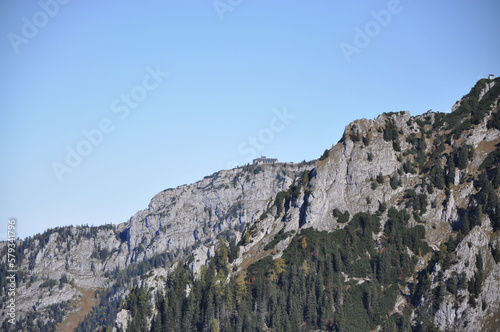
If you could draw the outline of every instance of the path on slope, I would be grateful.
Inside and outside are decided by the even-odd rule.
[[[77,288],[81,293],[82,295],[77,305],[77,309],[66,317],[56,330],[56,332],[71,332],[75,330],[79,323],[83,321],[86,315],[98,304],[98,300],[95,296],[95,289],[85,289],[78,287]]]

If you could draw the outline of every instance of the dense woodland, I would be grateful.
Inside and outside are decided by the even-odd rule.
[[[346,228],[332,233],[322,232],[306,229],[293,239],[281,258],[273,259],[269,256],[253,264],[244,272],[233,275],[227,284],[230,251],[223,240],[219,243],[216,257],[203,270],[199,279],[194,280],[192,272],[180,263],[166,282],[166,294],[155,299],[157,312],[153,322],[152,331],[259,331],[270,327],[274,331],[298,331],[302,329],[347,330],[367,330],[379,325],[407,330],[409,326],[408,311],[389,316],[397,296],[416,263],[416,258],[409,255],[406,247],[415,252],[430,253],[430,249],[423,240],[425,229],[421,226],[405,229],[410,216],[403,210],[390,209],[390,218],[385,227],[386,236],[379,241],[374,240],[372,234],[380,232],[379,216],[361,213],[354,216]],[[146,314],[151,312],[146,290],[135,288],[124,307],[135,310],[130,327],[131,331],[141,331]],[[186,298],[186,288],[191,290]]]

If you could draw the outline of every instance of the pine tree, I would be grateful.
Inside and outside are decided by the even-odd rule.
[[[236,301],[238,305],[242,304],[242,303],[245,298],[247,290],[245,279],[243,274],[239,274],[237,278],[236,287]]]
[[[307,295],[306,305],[305,316],[306,321],[313,326],[316,322],[317,316],[317,305],[316,301],[317,301],[315,292],[314,291],[310,291]]]
[[[236,238],[234,237],[232,237],[230,241],[229,247],[229,251],[228,258],[229,263],[231,263],[236,259],[238,258],[239,254],[239,247],[236,243]]]
[[[215,318],[213,318],[210,329],[211,332],[219,332],[219,323],[217,319]]]
[[[448,166],[446,178],[446,184],[449,188],[450,187],[454,185],[456,170],[454,159],[451,155],[448,159]]]
[[[384,178],[382,174],[383,173],[379,173],[379,175],[377,175],[376,179],[377,183],[382,184],[384,184]]]
[[[499,230],[500,230],[500,205],[497,204],[497,205],[493,214],[492,225],[494,233],[495,232]]]
[[[159,313],[155,318],[152,323],[152,328],[150,329],[154,332],[160,332],[162,331],[162,327],[161,316]]]
[[[445,184],[445,181],[443,173],[443,168],[442,170],[440,159],[438,158],[435,163],[434,167],[432,169],[431,174],[431,178],[434,186],[439,189],[443,189]]]
[[[272,322],[272,326],[274,331],[281,331],[285,332],[288,331],[284,328],[288,325],[289,325],[288,318],[286,311],[286,304],[280,292],[279,294],[276,298],[276,313],[277,314],[273,315]]]
[[[303,263],[302,264],[301,269],[305,276],[307,276],[309,272],[309,268],[307,260],[304,259]]]
[[[295,331],[300,331],[300,326],[302,325],[303,321],[303,316],[302,312],[303,312],[298,302],[299,302],[297,298],[294,298],[294,296],[290,296],[289,305],[289,314],[288,316],[292,329],[290,330]]]
[[[277,275],[281,275],[285,270],[286,269],[286,265],[285,260],[281,257],[274,260],[274,269]]]
[[[417,158],[416,160],[419,168],[422,169],[426,160],[426,154],[425,152],[427,148],[425,137],[424,133],[422,131],[420,139],[418,141],[418,149]]]
[[[492,185],[494,189],[498,189],[500,186],[500,167],[498,164],[495,170],[495,174],[492,181]]]
[[[480,251],[476,257],[476,263],[477,273],[480,277],[482,280],[483,274],[483,260],[481,252]]]
[[[330,300],[331,299],[327,297],[326,293],[324,293],[321,298],[319,309],[320,310],[319,321],[320,328],[324,329],[328,329],[332,319],[333,319],[333,315],[332,304]]]
[[[447,281],[447,288],[450,293],[456,295],[457,293],[457,278],[456,274],[454,275],[452,275]]]
[[[466,211],[463,216],[462,224],[461,229],[461,230],[464,235],[468,234],[471,228],[470,229],[470,224],[468,214]]]
[[[458,151],[457,162],[457,167],[458,165],[459,169],[463,169],[467,168],[469,156],[469,153],[467,148],[465,144],[462,144]]]

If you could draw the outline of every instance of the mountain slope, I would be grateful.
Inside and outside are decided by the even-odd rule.
[[[500,209],[498,200],[500,141],[500,117],[499,113],[500,79],[479,81],[447,114],[430,112],[413,118],[408,112],[384,114],[373,120],[357,120],[347,126],[342,139],[317,161],[301,164],[250,166],[218,172],[194,184],[166,190],[153,198],[147,209],[139,212],[124,224],[99,227],[68,227],[55,229],[18,243],[18,257],[22,257],[18,290],[19,327],[56,323],[78,300],[79,288],[100,288],[101,304],[81,326],[83,331],[98,326],[134,327],[147,325],[153,329],[200,330],[240,330],[245,326],[250,330],[393,330],[494,330],[500,315]]]

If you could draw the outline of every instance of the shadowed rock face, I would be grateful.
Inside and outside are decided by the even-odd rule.
[[[500,141],[500,130],[487,124],[498,110],[498,93],[493,84],[482,86],[481,80],[472,91],[453,107],[456,113],[476,94],[476,106],[484,99],[490,101],[489,110],[477,124],[470,123],[455,135],[440,114],[431,112],[415,117],[408,112],[381,115],[373,120],[361,119],[348,125],[341,141],[331,148],[326,159],[309,163],[249,166],[217,172],[193,184],[165,190],[153,197],[147,209],[137,212],[127,223],[97,227],[70,227],[58,228],[18,243],[23,249],[22,271],[29,272],[35,278],[25,277],[18,285],[18,312],[21,317],[35,308],[41,312],[50,305],[75,298],[80,293],[77,288],[107,288],[116,282],[111,272],[124,269],[159,254],[167,254],[171,261],[191,258],[190,267],[197,273],[214,254],[218,236],[233,237],[239,242],[247,231],[251,234],[240,249],[240,255],[232,265],[236,270],[260,258],[264,248],[280,230],[298,232],[303,226],[332,232],[344,226],[333,213],[334,209],[354,215],[359,212],[379,213],[383,225],[386,221],[388,208],[407,209],[411,215],[410,225],[423,224],[426,230],[426,240],[435,251],[443,250],[441,245],[454,235],[453,226],[461,222],[463,212],[478,204],[476,182],[481,165]],[[493,229],[489,215],[485,213],[478,224],[461,241],[454,252],[455,259],[445,271],[438,264],[430,276],[430,291],[438,286],[438,275],[445,280],[463,274],[469,282],[477,272],[476,258],[480,253],[484,262],[483,286],[474,308],[466,300],[470,295],[467,289],[461,289],[455,294],[447,294],[435,314],[434,323],[440,330],[480,330],[488,319],[500,311],[500,265],[494,261],[491,248],[500,248],[500,236]],[[467,144],[475,151],[466,168],[456,168],[455,176],[442,189],[429,187],[436,162],[441,164],[445,174],[451,154]],[[149,289],[159,289],[170,271],[166,268],[157,268],[134,279]],[[428,159],[413,172],[407,166],[416,164],[418,156],[415,149],[417,145],[426,147],[421,152]],[[75,284],[65,283],[60,287],[39,287],[48,280],[59,281],[64,274]],[[275,258],[288,246],[290,237],[275,245]],[[423,197],[425,209],[417,212],[413,200]],[[123,326],[128,318],[126,310],[118,314],[118,325]],[[431,164],[429,156],[441,147],[436,138],[446,142]],[[117,297],[126,296],[130,283],[118,288]],[[419,269],[426,265],[429,258],[420,257]],[[424,294],[421,306],[431,297]],[[406,302],[401,300],[398,307]]]

